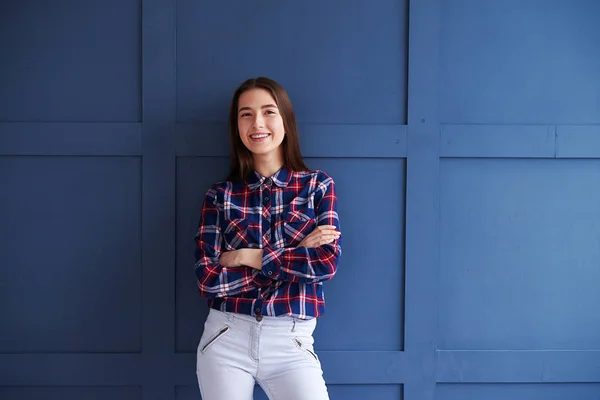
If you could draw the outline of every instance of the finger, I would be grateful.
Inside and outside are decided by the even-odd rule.
[[[334,225],[321,225],[317,227],[317,229],[322,230],[337,230],[337,227]]]
[[[328,230],[322,230],[318,232],[318,234],[326,236],[333,236],[342,234],[338,231],[332,230],[330,229],[326,229]]]
[[[333,233],[331,234],[324,235],[322,236],[328,240],[333,241],[331,240],[339,239],[339,238],[341,235]]]
[[[332,243],[336,238],[332,236],[327,236],[322,239],[321,243],[324,244]]]

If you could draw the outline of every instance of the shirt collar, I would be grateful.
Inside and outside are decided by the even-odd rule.
[[[265,183],[266,180],[269,179],[276,185],[284,189],[288,184],[290,180],[292,175],[292,171],[285,167],[283,167],[279,170],[269,178],[261,176],[257,171],[253,171],[247,179],[246,183],[251,191],[253,191]]]

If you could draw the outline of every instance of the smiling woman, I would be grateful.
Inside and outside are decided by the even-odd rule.
[[[271,166],[276,168],[278,165],[283,163],[283,154],[279,147],[283,142],[285,135],[284,123],[278,108],[272,96],[267,90],[259,88],[255,88],[247,91],[240,95],[239,99],[238,116],[238,127],[240,139],[248,150],[254,155],[255,163],[261,166]],[[264,176],[277,171],[258,171]],[[260,158],[260,162],[256,163],[256,158]]]
[[[329,399],[319,358],[313,347],[313,335],[317,318],[324,313],[323,282],[331,279],[336,273],[341,253],[341,237],[334,180],[322,170],[308,170],[301,155],[295,118],[291,102],[285,90],[276,82],[267,77],[246,80],[234,93],[230,109],[229,126],[231,149],[231,162],[229,175],[225,181],[216,183],[206,192],[196,238],[196,275],[200,294],[207,299],[210,309],[198,347],[197,358],[197,377],[203,400],[251,400],[255,382],[259,383],[271,400],[318,400]]]

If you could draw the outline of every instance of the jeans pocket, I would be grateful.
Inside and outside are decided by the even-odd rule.
[[[310,360],[320,365],[320,361],[310,342],[302,338],[298,337],[294,337],[293,340],[295,346]]]
[[[225,325],[205,340],[202,340],[199,349],[202,354],[206,354],[205,353],[215,342],[221,338],[228,332],[229,332],[230,328],[229,326]]]

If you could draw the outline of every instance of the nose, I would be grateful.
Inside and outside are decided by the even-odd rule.
[[[253,123],[253,127],[255,128],[259,128],[264,127],[264,119],[261,113],[257,113],[257,114],[254,119]]]

